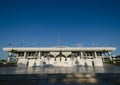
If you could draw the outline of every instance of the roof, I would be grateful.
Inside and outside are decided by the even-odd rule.
[[[18,52],[23,51],[113,51],[117,49],[114,47],[6,47],[2,49],[5,51],[9,51],[7,52],[13,51],[13,50]]]

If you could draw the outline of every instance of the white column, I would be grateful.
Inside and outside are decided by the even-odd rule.
[[[11,59],[12,55],[11,51],[10,53],[9,51],[7,62],[9,63]]]
[[[41,52],[39,52],[38,54],[38,58],[39,60],[41,56]]]
[[[24,58],[26,58],[26,52],[24,52]]]
[[[67,55],[65,58],[65,61],[67,61],[68,57],[67,59]]]
[[[80,52],[81,58],[82,60],[83,58],[83,52],[82,51]]]
[[[97,60],[97,53],[95,52],[94,51],[94,55]]]
[[[101,57],[103,62],[105,61],[104,58],[104,54],[103,52]]]
[[[18,60],[18,54],[16,54],[16,63]]]
[[[50,61],[50,53],[48,53],[47,56],[48,61]]]
[[[112,52],[108,52],[108,56],[110,60],[112,60],[111,53]]]
[[[43,60],[45,63],[45,56],[43,56],[44,60]]]

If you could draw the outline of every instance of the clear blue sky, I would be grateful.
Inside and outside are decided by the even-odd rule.
[[[55,46],[57,45],[57,41],[59,38],[60,42],[60,45],[69,46],[74,46],[77,44],[81,44],[85,46],[93,46],[93,43],[96,43],[96,46],[113,46],[117,47],[117,52],[116,50],[115,54],[120,54],[120,0],[0,0],[0,52],[0,58],[7,58],[6,53],[2,51],[2,47],[6,47],[10,42],[12,47],[16,46],[20,46],[21,43],[24,43],[24,46]]]

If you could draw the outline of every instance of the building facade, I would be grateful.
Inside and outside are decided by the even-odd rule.
[[[11,59],[11,57],[15,57],[17,62],[17,65],[20,66],[29,66],[27,67],[34,66],[62,66],[66,67],[71,66],[69,67],[74,66],[103,66],[103,60],[106,54],[107,54],[107,58],[108,56],[110,60],[112,59],[111,56],[111,51],[113,51],[117,49],[113,47],[40,47],[36,48],[26,47],[13,47],[11,48],[3,48],[3,50],[9,52],[8,57],[8,63]]]

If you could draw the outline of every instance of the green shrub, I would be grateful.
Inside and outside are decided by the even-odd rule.
[[[1,60],[0,61],[1,62],[6,62],[8,61],[3,59]]]
[[[109,63],[112,64],[113,64],[113,60],[109,60]]]

